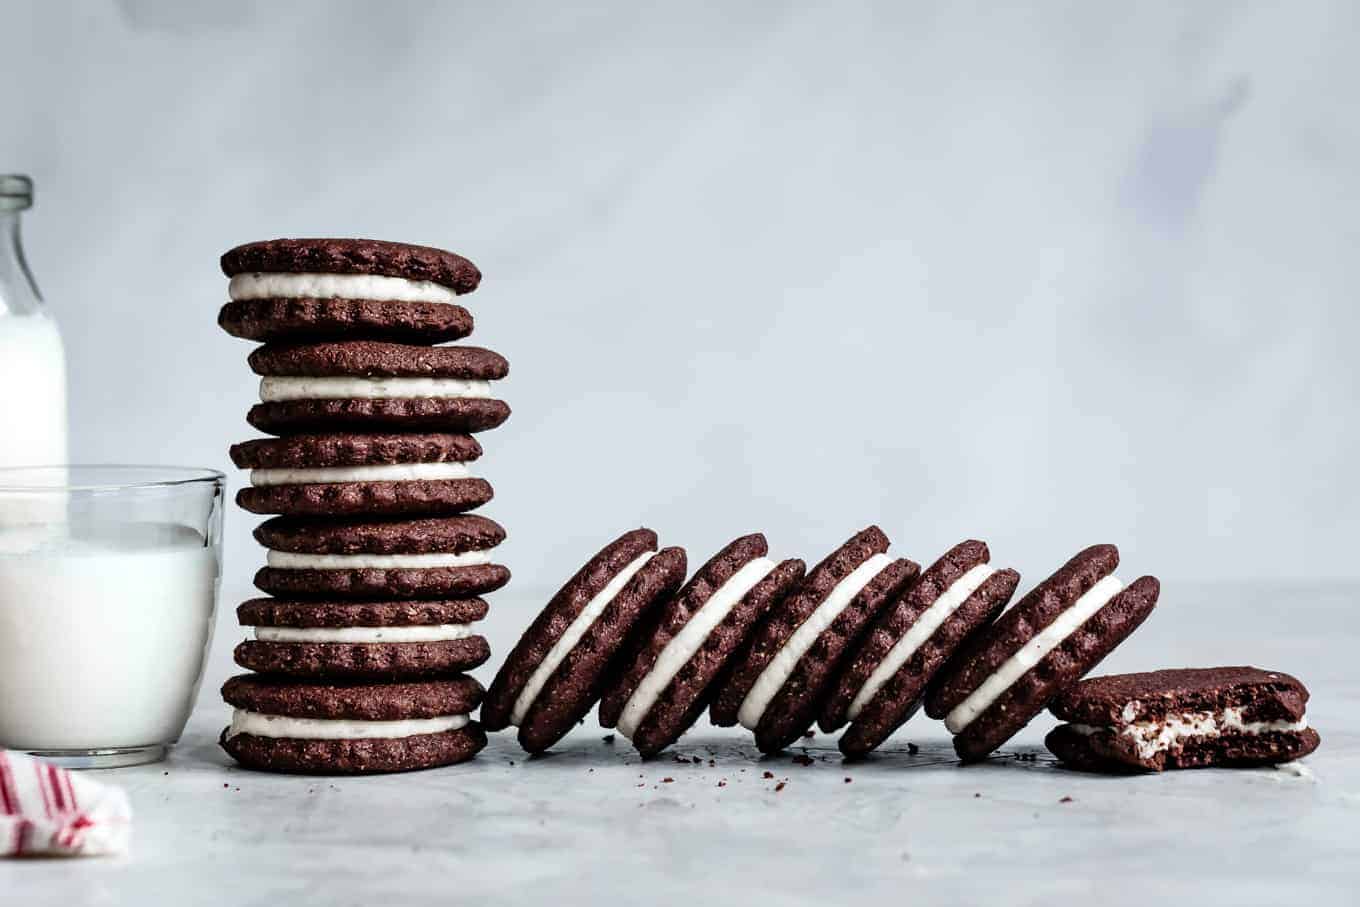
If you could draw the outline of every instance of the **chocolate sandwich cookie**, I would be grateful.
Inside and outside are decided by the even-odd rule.
[[[732,668],[713,699],[709,716],[717,726],[739,724],[754,732],[758,748],[765,753],[777,752],[797,740],[814,722],[837,668],[868,622],[918,574],[919,566],[908,559],[891,559],[886,553],[890,541],[878,527],[872,526],[858,533],[816,566],[789,596],[773,608],[732,662]]]
[[[344,521],[297,517],[276,517],[255,528],[255,538],[268,549],[266,566],[256,574],[255,585],[269,594],[288,599],[398,600],[460,598],[492,591],[506,584],[511,576],[508,568],[492,562],[492,549],[506,538],[502,526],[481,515],[466,514],[448,517],[398,520]]]
[[[436,601],[338,602],[325,601],[305,602],[262,598],[244,602],[237,610],[239,624],[252,629],[254,638],[241,642],[234,651],[236,664],[254,671],[300,677],[323,677],[329,680],[383,680],[414,679],[469,670],[484,663],[491,653],[486,639],[475,632],[474,623],[484,618],[489,607],[479,598]]]
[[[493,493],[489,482],[471,475],[469,464],[483,454],[480,444],[469,435],[427,433],[423,434],[318,434],[254,440],[231,446],[230,455],[237,467],[251,470],[249,486],[238,491],[237,504],[252,513],[335,517],[442,515],[471,510],[490,501]]]
[[[360,774],[409,771],[467,761],[486,745],[485,732],[469,716],[482,698],[483,689],[476,680],[465,676],[419,682],[336,685],[257,675],[239,675],[226,681],[221,696],[235,709],[230,726],[223,730],[219,744],[242,765],[268,771],[321,774]]]
[[[627,532],[596,554],[557,592],[519,640],[490,686],[480,717],[489,731],[517,725],[519,743],[528,752],[540,752],[552,746],[588,713],[610,681],[609,672],[641,619],[657,604],[672,595],[684,580],[687,564],[684,549],[674,547],[658,550],[657,535],[647,528]]]
[[[249,423],[265,433],[282,434],[304,431],[413,430],[472,432],[495,428],[507,419],[511,411],[504,401],[492,398],[491,382],[508,375],[508,362],[496,352],[472,346],[421,346],[371,341],[267,344],[249,355],[250,367],[261,376],[260,402],[247,414]]]
[[[965,646],[928,692],[925,705],[928,716],[944,720],[960,757],[966,762],[983,759],[1022,728],[1058,694],[1085,675],[1145,620],[1156,604],[1160,589],[1158,579],[1145,575],[1126,587],[1112,575],[1120,560],[1114,545],[1096,545],[1081,551]]]
[[[1013,595],[1020,578],[1016,571],[991,567],[989,549],[982,541],[968,540],[950,549],[880,613],[855,651],[850,655],[821,712],[819,727],[828,733],[850,724],[839,740],[839,749],[848,757],[862,756],[876,748],[918,711],[928,683],[966,639],[995,619]]]
[[[705,693],[756,622],[771,606],[784,598],[804,576],[805,564],[797,558],[778,562],[767,557],[768,547],[764,535],[752,534],[733,541],[699,569],[678,594],[663,603],[637,634],[637,644],[624,660],[625,669],[602,697],[598,718],[604,727],[615,727],[645,756],[654,755],[677,740],[697,719],[706,706]]]
[[[431,343],[466,337],[473,330],[473,317],[454,299],[477,288],[481,274],[470,261],[453,253],[426,247],[368,240],[304,239],[257,242],[238,247],[221,256],[222,270],[230,277],[229,302],[221,310],[218,323],[232,335],[258,341],[308,341],[362,338]]]
[[[1291,761],[1313,752],[1320,744],[1319,734],[1310,727],[1304,711],[1309,693],[1295,677],[1279,672],[1270,672],[1251,667],[1220,667],[1216,668],[1167,670],[1092,678],[1076,684],[1052,702],[1051,712],[1068,723],[1055,728],[1046,738],[1046,746],[1068,765],[1080,769],[1108,772],[1160,771],[1167,769],[1269,765]]]

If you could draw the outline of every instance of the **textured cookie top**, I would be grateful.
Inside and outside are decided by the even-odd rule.
[[[1034,588],[956,655],[953,664],[958,666],[940,679],[940,685],[931,691],[927,701],[927,712],[933,717],[942,717],[963,701],[1029,640],[1036,636],[1100,580],[1114,571],[1119,562],[1118,549],[1113,545],[1104,544],[1089,547],[1078,553],[1054,573]]]
[[[233,445],[230,449],[231,460],[239,469],[285,469],[421,463],[468,462],[480,458],[483,452],[481,445],[470,435],[446,433],[325,433],[296,435],[273,439],[257,439]]]
[[[468,713],[479,705],[484,689],[475,679],[465,676],[418,682],[338,685],[290,680],[274,676],[246,674],[233,677],[226,681],[221,691],[224,700],[233,707],[266,714],[318,719],[380,721],[427,718]]]
[[[450,517],[401,520],[353,521],[291,517],[278,517],[267,521],[255,529],[254,536],[265,547],[279,551],[313,554],[400,554],[459,553],[496,547],[505,537],[505,530],[496,522],[480,515],[466,514]]]
[[[1215,712],[1227,708],[1246,708],[1250,720],[1298,719],[1303,716],[1309,694],[1301,682],[1291,675],[1245,666],[1173,669],[1096,677],[1081,681],[1056,699],[1051,706],[1052,713],[1061,719],[1082,724],[1102,726],[1157,720],[1169,713],[1190,712]]]
[[[222,255],[220,262],[223,273],[228,276],[249,272],[368,274],[429,281],[447,286],[462,294],[476,290],[482,274],[471,261],[455,253],[432,247],[368,239],[323,238],[299,239],[278,239],[248,243],[235,247]]]
[[[237,607],[238,623],[243,626],[259,626],[313,628],[424,626],[470,623],[482,620],[488,612],[488,604],[481,598],[426,601],[347,602],[325,601],[290,601],[271,598],[257,598],[246,601]]]
[[[254,373],[262,376],[455,378],[473,380],[497,380],[505,377],[509,371],[508,361],[498,353],[482,348],[462,345],[435,347],[372,341],[351,341],[304,344],[269,344],[256,349],[247,360]]]

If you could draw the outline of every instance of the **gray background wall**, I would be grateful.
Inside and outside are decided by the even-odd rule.
[[[616,531],[645,522],[700,558],[737,533],[763,528],[779,553],[815,558],[860,526],[876,520],[917,560],[973,534],[1034,581],[1083,543],[1118,542],[1129,574],[1240,579],[1356,576],[1356,330],[1360,192],[1355,3],[1041,4],[1028,11],[957,4],[498,4],[124,3],[5,4],[0,169],[31,172],[39,197],[26,228],[30,258],[68,339],[77,459],[228,466],[226,445],[252,435],[241,418],[256,394],[245,345],[214,327],[226,287],[216,257],[237,242],[283,235],[364,235],[448,246],[476,260],[487,277],[471,301],[479,341],[510,357],[512,421],[483,439],[498,500],[486,511],[510,528],[506,556],[521,584],[553,585]],[[240,586],[259,563],[243,513],[231,512],[228,575]]]

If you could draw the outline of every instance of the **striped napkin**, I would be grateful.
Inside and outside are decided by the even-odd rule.
[[[131,831],[131,809],[124,791],[17,752],[0,750],[0,856],[53,856],[106,855],[127,853]]]

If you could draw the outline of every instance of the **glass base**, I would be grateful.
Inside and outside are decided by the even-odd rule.
[[[67,769],[101,769],[125,767],[162,761],[166,758],[169,748],[168,744],[156,744],[148,746],[93,749],[27,750],[30,755],[53,763]]]

